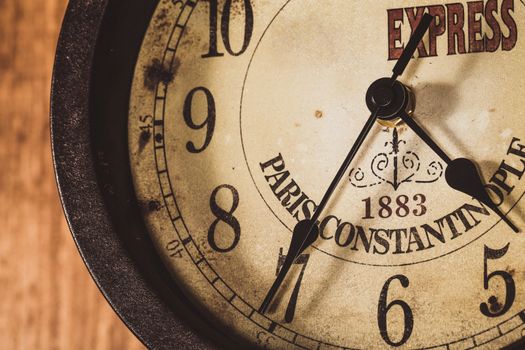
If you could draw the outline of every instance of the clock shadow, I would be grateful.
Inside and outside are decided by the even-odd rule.
[[[277,293],[276,293],[274,298],[268,309],[268,313],[273,315],[277,317],[281,322],[284,322],[285,316],[285,310],[291,301],[291,295],[295,284],[298,278],[301,273],[301,267],[296,264],[292,264],[292,266],[290,269]],[[307,249],[305,253],[308,254],[312,252]]]
[[[348,276],[343,276],[340,269],[335,268],[331,268],[326,271],[322,272],[325,277],[323,283],[318,284],[315,289],[310,295],[317,296],[322,296],[320,297],[315,297],[303,303],[301,312],[307,315],[311,315],[319,311],[319,304],[323,295],[327,288],[337,285],[336,281],[341,278],[345,278]],[[312,248],[309,248],[311,254],[319,254],[319,252],[315,252]],[[342,262],[334,259],[334,263],[340,263]]]
[[[455,154],[448,153],[452,158],[459,157],[464,157],[470,153],[472,146],[463,142],[459,136],[457,131],[450,127],[448,123],[442,123],[449,120],[453,126],[457,119],[466,117],[457,114],[457,107],[461,97],[461,90],[463,89],[466,78],[470,77],[479,55],[466,55],[459,70],[461,73],[455,77],[456,84],[440,83],[415,85],[412,89],[415,95],[416,105],[414,117],[419,123],[422,128],[428,131],[432,138],[434,133],[430,130],[441,130],[441,135],[447,135],[447,141],[455,145],[458,152]],[[414,75],[417,79],[417,72],[418,68],[424,60],[414,60],[413,64],[409,66],[408,72],[408,76]],[[477,162],[482,169],[498,169],[499,164],[495,162],[485,161]],[[512,208],[513,216],[517,216],[521,219],[525,219],[525,213],[519,206]],[[517,194],[513,193],[504,199],[513,203],[521,198],[517,198]],[[450,152],[438,139],[434,139],[438,144],[444,147],[446,153]],[[482,174],[482,179],[487,180],[493,174]],[[436,104],[436,101],[447,101],[443,103]]]
[[[438,82],[438,83],[417,84],[411,88],[415,96],[415,105],[414,118],[420,125],[425,130],[434,138],[436,133],[430,130],[442,130],[440,134],[448,136],[447,141],[453,143],[462,155],[469,154],[470,147],[462,141],[457,132],[445,122],[450,120],[452,125],[466,117],[457,114],[457,107],[461,97],[461,91],[466,78],[471,76],[477,60],[477,55],[466,55],[462,61],[461,66],[458,71],[462,73],[454,77],[448,77],[457,83]],[[416,60],[408,74],[418,79],[417,70],[418,66],[422,64],[424,60]],[[443,146],[439,140],[435,139],[439,146]],[[443,77],[447,78],[447,72],[443,72]],[[445,153],[450,151],[445,148]],[[437,104],[436,101],[443,101]],[[454,158],[452,154],[450,156]]]
[[[378,123],[374,127],[368,135],[360,149],[351,163],[350,168],[355,167],[367,158],[367,149],[374,145],[380,135],[386,128]],[[325,278],[323,282],[317,285],[311,295],[323,295],[327,287],[335,285],[338,279],[347,277],[341,275],[340,269],[335,269],[331,268],[323,272]],[[345,189],[347,186],[351,186],[348,180],[348,170],[346,175],[341,181],[338,186],[338,190],[335,191],[322,214],[322,217],[331,214],[335,204],[339,202],[345,194]],[[319,309],[320,298],[312,298],[312,299],[304,302],[301,313],[311,314]],[[304,252],[311,255],[326,252],[322,248],[319,239],[315,244]],[[341,263],[341,261],[334,259],[334,263]],[[356,224],[362,224],[358,220]],[[355,142],[353,139],[351,143]],[[351,145],[347,148],[350,149]]]

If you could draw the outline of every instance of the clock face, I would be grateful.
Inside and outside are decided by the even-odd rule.
[[[525,127],[522,101],[525,94],[525,44],[518,32],[525,29],[525,4],[521,1],[497,0],[466,2],[405,1],[291,0],[162,0],[152,18],[139,55],[132,86],[128,122],[129,153],[135,189],[150,236],[174,280],[207,317],[244,342],[267,349],[325,349],[430,348],[434,349],[501,348],[525,336],[525,233],[515,233],[487,203],[450,187],[446,172],[448,164],[408,124],[397,118],[376,121],[321,212],[317,213],[318,236],[310,247],[293,256],[292,263],[266,310],[260,306],[286,262],[296,223],[312,219],[337,171],[372,113],[364,98],[372,82],[390,74],[425,12],[434,16],[405,72],[398,78],[409,96],[408,113],[450,158],[467,158],[474,161],[492,202],[515,225],[525,232],[523,197],[525,190]]]

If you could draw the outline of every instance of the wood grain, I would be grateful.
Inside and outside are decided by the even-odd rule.
[[[121,322],[99,292],[87,271],[76,249],[63,216],[57,192],[51,158],[49,130],[49,103],[50,83],[54,52],[60,25],[66,4],[66,0],[0,0],[0,222],[1,228],[0,251],[0,349],[143,349],[142,345]]]

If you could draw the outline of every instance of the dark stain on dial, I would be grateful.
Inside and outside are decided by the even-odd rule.
[[[152,135],[150,131],[146,130],[143,130],[140,135],[139,142],[139,152],[142,152],[145,147],[150,140]]]
[[[150,212],[159,211],[160,211],[162,207],[159,201],[153,200],[152,200],[148,202],[148,209]]]
[[[233,1],[231,5],[231,15],[236,16],[241,16],[241,17],[245,15],[245,2],[243,1]],[[251,7],[254,8],[256,3],[258,2],[254,1],[251,1]],[[222,15],[222,9],[219,9],[220,14]]]
[[[170,22],[166,19],[168,19],[168,11],[166,8],[162,8],[156,19],[155,26],[156,27],[156,31],[165,29],[169,27],[170,26]]]
[[[157,200],[147,200],[143,201],[138,201],[136,204],[140,209],[143,213],[148,214],[160,211],[163,207],[163,205]]]
[[[189,49],[193,46],[197,46],[195,47],[201,46],[201,51],[205,52],[209,50],[209,45],[208,41],[204,40],[202,40],[202,35],[196,31],[192,31],[191,27],[186,27],[180,44],[180,48],[184,50],[185,49]]]
[[[489,308],[491,312],[496,313],[500,311],[503,307],[503,306],[498,300],[496,296],[491,296],[488,301],[489,303]]]
[[[179,65],[178,61],[173,63],[173,70],[172,70],[164,65],[162,63],[159,59],[153,59],[151,63],[145,67],[144,72],[144,85],[148,90],[153,92],[156,88],[159,83],[163,83],[166,85],[173,81],[176,71]]]
[[[137,205],[141,212],[145,215],[147,215],[158,212],[164,207],[160,201],[153,199],[150,200],[139,200],[135,202],[135,205]]]
[[[172,24],[171,21],[172,21],[169,15],[169,12],[167,8],[162,8],[159,13],[154,20],[153,24],[154,26],[154,31],[156,34],[156,42],[160,42],[164,36],[168,33]]]

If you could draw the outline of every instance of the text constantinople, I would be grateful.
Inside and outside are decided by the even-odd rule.
[[[326,215],[319,221],[320,238],[324,240],[332,240],[337,246],[357,251],[361,251],[371,254],[405,254],[428,250],[462,236],[480,224],[485,217],[491,215],[491,211],[477,201],[472,200],[453,211],[428,223],[417,226],[390,229],[386,228],[368,227],[340,219],[333,215]],[[316,204],[301,188],[288,171],[283,156],[279,154],[273,158],[260,164],[260,168],[271,190],[282,206],[298,221],[311,218],[316,208]],[[525,172],[525,146],[520,143],[520,139],[513,138],[507,152],[507,158],[503,160],[498,168],[490,179],[486,187],[497,205],[501,205],[510,194],[514,191],[516,182],[520,180]]]

